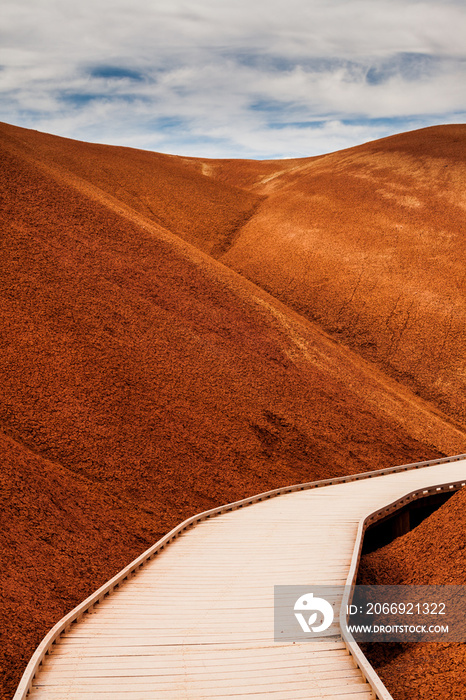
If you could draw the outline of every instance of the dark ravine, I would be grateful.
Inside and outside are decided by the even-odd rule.
[[[31,652],[55,621],[175,525],[193,513],[275,487],[465,452],[466,440],[461,408],[445,397],[462,396],[459,348],[463,346],[464,281],[456,266],[464,258],[463,211],[456,206],[457,176],[464,181],[465,128],[441,127],[426,135],[416,132],[326,157],[295,161],[208,161],[81,143],[0,124],[1,263],[0,290],[0,414],[1,562],[3,577],[0,605],[2,630],[0,698],[10,698]],[[379,178],[382,165],[390,175],[390,190],[418,197],[431,186],[434,211],[442,204],[442,221],[431,216],[432,228],[416,240],[416,255],[386,258],[398,225],[408,227],[411,238],[416,225],[403,198],[393,210],[393,198],[379,194],[378,227],[388,221],[382,248],[370,234],[373,210],[366,190],[354,185],[370,173]],[[438,254],[438,238],[443,230],[442,269],[447,270],[451,286],[441,285],[427,259]],[[328,171],[352,171],[346,197],[330,183]],[[419,299],[419,332],[407,331],[406,318],[413,296]],[[332,316],[336,298],[348,300],[337,327]],[[455,177],[438,179],[439,159],[447,160]],[[322,236],[331,211],[336,211],[326,246]],[[380,295],[358,291],[371,289],[374,274],[380,281]],[[394,312],[390,300],[396,285],[400,299]],[[424,164],[423,191],[418,182],[419,160]],[[430,217],[427,194],[419,211]],[[222,253],[226,231],[235,233]],[[399,261],[407,283],[400,288]],[[387,360],[388,338],[394,359]]]

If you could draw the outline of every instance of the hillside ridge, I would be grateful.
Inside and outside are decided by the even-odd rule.
[[[0,464],[4,542],[2,565],[7,580],[0,607],[5,637],[0,665],[4,670],[0,696],[8,699],[35,644],[59,617],[185,517],[217,505],[280,486],[466,452],[463,413],[443,398],[459,390],[458,372],[450,372],[462,341],[461,316],[448,322],[436,307],[402,355],[407,311],[415,293],[426,296],[421,272],[410,257],[403,268],[411,274],[395,310],[385,304],[397,281],[393,264],[386,269],[386,293],[371,301],[362,293],[374,280],[359,270],[356,292],[350,262],[364,254],[370,274],[380,271],[380,254],[367,225],[356,238],[343,238],[347,217],[324,225],[329,211],[344,207],[327,168],[338,154],[297,163],[226,161],[220,163],[74,141],[0,124],[1,268],[0,303]],[[440,297],[461,311],[462,278],[451,277],[456,296]],[[350,215],[362,222],[373,200],[354,200]],[[443,351],[427,361],[426,347],[442,332]],[[456,270],[460,244],[443,250],[450,269]],[[318,237],[308,222],[318,211],[316,200],[322,204],[322,225]],[[394,361],[386,362],[386,327],[393,339]],[[445,207],[445,227],[452,232],[459,220]],[[422,363],[417,376],[411,370],[412,353]],[[333,313],[346,301],[337,328]],[[434,372],[438,359],[446,359],[445,371]],[[443,194],[445,201],[457,191],[457,182]],[[340,258],[340,268],[324,270],[325,265]],[[380,324],[367,325],[378,308]],[[430,254],[426,244],[417,259],[425,260]],[[353,166],[350,148],[343,157]]]

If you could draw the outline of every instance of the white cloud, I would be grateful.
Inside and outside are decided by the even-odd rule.
[[[462,2],[399,0],[271,0],[262,2],[241,0],[112,0],[83,0],[76,5],[60,0],[4,0],[2,11],[2,47],[0,79],[0,119],[77,138],[206,155],[306,155],[342,147],[414,126],[464,119],[466,108],[465,80],[466,76],[466,9]],[[395,126],[380,120],[397,119]]]

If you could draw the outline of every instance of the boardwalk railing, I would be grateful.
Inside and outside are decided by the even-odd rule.
[[[359,523],[357,536],[349,572],[347,579],[340,611],[340,627],[343,640],[349,651],[355,660],[366,680],[375,692],[378,700],[393,700],[392,696],[385,687],[377,674],[348,630],[346,624],[348,617],[347,611],[352,598],[352,594],[355,586],[362,549],[365,531],[373,524],[392,515],[401,508],[415,501],[426,497],[430,495],[454,491],[466,485],[466,480],[456,481],[416,490],[396,500],[379,510],[373,512]],[[464,455],[442,460],[451,462],[464,458]],[[430,462],[411,466],[416,467],[436,464],[440,462]]]
[[[215,508],[193,516],[178,525],[60,620],[43,639],[32,656],[25,670],[14,696],[12,700],[25,700],[38,670],[44,659],[62,634],[66,632],[85,615],[133,575],[147,562],[151,560],[174,540],[188,529],[207,519],[275,497],[300,491],[373,478],[395,473],[466,459],[466,453],[449,457],[414,463],[367,472],[279,488]],[[465,482],[459,482],[415,491],[380,510],[371,514],[359,524],[357,539],[347,580],[347,588],[353,586],[356,578],[365,530],[379,519],[384,518],[409,502],[426,496],[433,492],[453,490],[461,487]],[[392,698],[352,637],[341,624],[341,628],[343,640],[369,684],[380,700],[392,700]],[[347,593],[341,606],[340,621],[344,622],[343,612],[349,600]]]

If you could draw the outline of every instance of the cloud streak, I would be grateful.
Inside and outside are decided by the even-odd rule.
[[[74,8],[60,0],[25,0],[19,5],[7,0],[4,14],[0,79],[0,119],[70,137],[185,154],[219,157],[275,157],[309,155],[326,152],[399,131],[431,124],[463,120],[466,113],[466,50],[464,44],[466,14],[463,3],[369,0],[306,0],[256,2],[209,0],[159,2],[119,0],[84,0]]]

